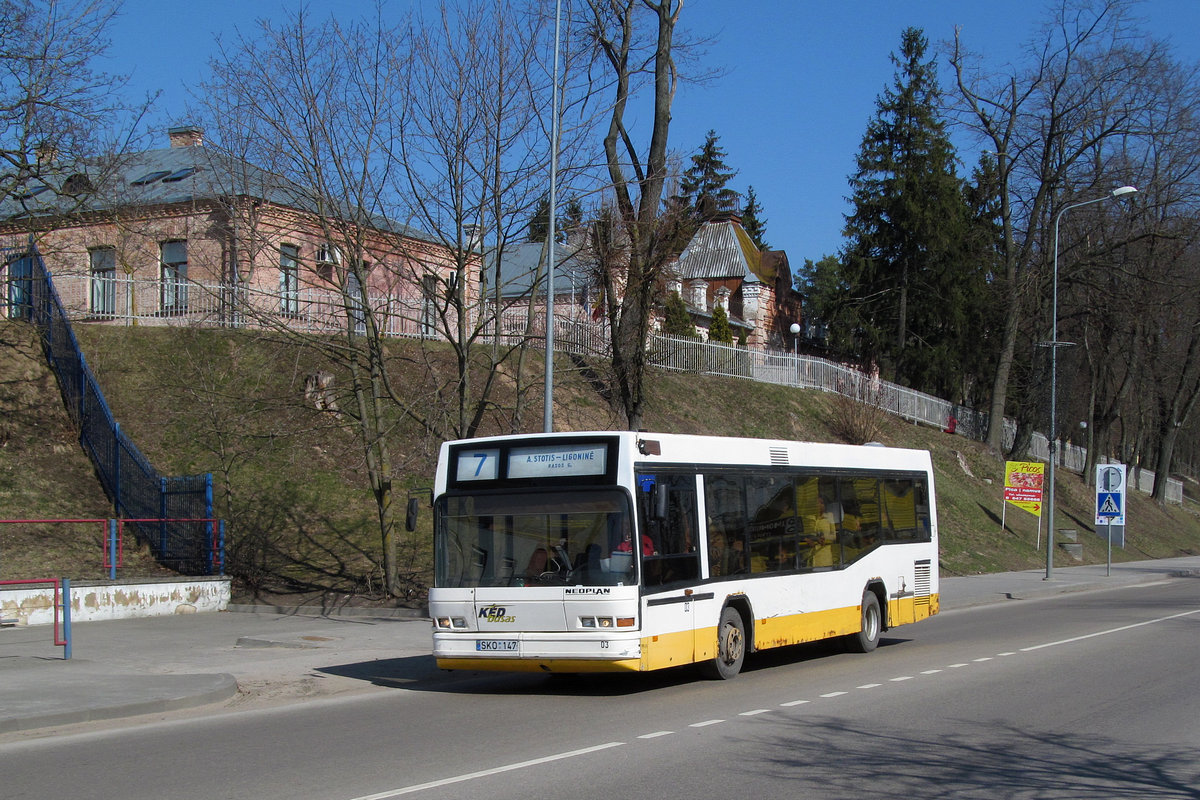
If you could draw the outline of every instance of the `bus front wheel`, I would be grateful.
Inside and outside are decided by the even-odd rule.
[[[724,680],[733,679],[740,671],[745,657],[746,641],[744,622],[740,613],[732,607],[726,607],[723,611],[717,631],[718,637],[717,656],[703,667],[704,673],[710,678]]]
[[[874,592],[867,590],[864,594],[861,605],[861,624],[859,632],[848,637],[850,647],[854,652],[868,653],[876,649],[882,628],[882,616],[879,601]]]

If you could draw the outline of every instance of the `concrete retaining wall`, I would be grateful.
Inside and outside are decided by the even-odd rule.
[[[92,621],[218,611],[226,610],[231,598],[231,587],[229,578],[184,578],[140,583],[71,583],[71,622]],[[13,620],[22,625],[54,624],[54,587],[47,585],[27,588],[7,587],[0,589],[0,617],[6,621]]]

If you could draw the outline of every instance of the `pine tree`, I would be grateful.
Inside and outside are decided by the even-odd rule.
[[[733,344],[733,331],[726,313],[723,306],[717,305],[713,311],[712,318],[709,329],[709,340],[715,342],[726,344]]]
[[[901,382],[936,394],[956,385],[962,345],[957,336],[965,310],[960,298],[968,260],[964,251],[968,214],[955,168],[955,155],[938,112],[939,94],[935,60],[926,60],[927,40],[918,28],[903,31],[900,53],[891,55],[896,71],[893,83],[877,101],[877,114],[869,124],[856,160],[857,172],[850,178],[853,212],[847,216],[845,234],[849,242],[842,258],[839,284],[848,288],[837,309],[842,346]]]
[[[549,225],[550,205],[549,196],[545,194],[541,197],[527,227],[529,242],[544,242],[549,234]]]
[[[749,186],[747,192],[746,201],[741,213],[742,226],[760,251],[766,251],[770,247],[765,240],[766,219],[761,216],[763,210],[757,199],[753,186]]]
[[[571,196],[568,200],[565,207],[561,224],[556,223],[556,227],[565,234],[580,229],[583,224],[583,207],[577,196]]]
[[[570,231],[579,229],[582,225],[583,217],[583,208],[577,197],[572,196],[567,202],[563,211],[555,219],[556,241],[565,242]],[[544,194],[539,201],[537,206],[527,225],[527,236],[529,242],[544,242],[549,234],[549,226],[550,204],[548,195]]]
[[[666,301],[664,310],[663,333],[670,336],[692,339],[700,338],[682,299],[678,292],[671,292]]]
[[[682,177],[681,186],[684,198],[700,222],[711,217],[723,206],[736,203],[737,193],[725,186],[738,174],[724,163],[726,152],[718,144],[718,136],[715,130],[709,130],[704,143],[698,152],[691,156],[692,163]]]

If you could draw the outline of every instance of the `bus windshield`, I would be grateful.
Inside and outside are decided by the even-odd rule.
[[[579,490],[449,496],[439,500],[435,538],[436,563],[435,586],[443,587],[630,585],[636,582],[636,555],[631,545],[631,517],[628,496],[618,490]]]

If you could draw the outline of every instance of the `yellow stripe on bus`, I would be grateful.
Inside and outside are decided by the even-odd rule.
[[[674,632],[643,637],[641,641],[642,659],[600,660],[538,658],[439,658],[436,662],[440,669],[563,673],[630,672],[655,670],[706,661],[716,656],[717,628],[713,626],[693,631]],[[756,620],[754,634],[754,647],[759,650],[812,642],[858,632],[861,618],[859,605],[844,608]],[[933,596],[918,598],[908,597],[888,600],[888,627],[924,619],[938,612],[940,598]]]

